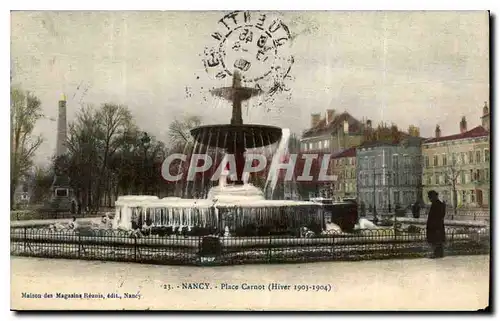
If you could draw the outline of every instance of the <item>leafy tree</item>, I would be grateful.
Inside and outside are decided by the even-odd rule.
[[[37,121],[42,117],[41,110],[41,102],[37,97],[16,87],[11,87],[11,104],[10,108],[11,118],[11,140],[10,153],[11,173],[10,184],[11,182],[10,197],[11,208],[14,208],[14,195],[19,182],[20,178],[25,175],[33,163],[33,157],[36,151],[43,141],[42,136],[33,136],[33,130]]]

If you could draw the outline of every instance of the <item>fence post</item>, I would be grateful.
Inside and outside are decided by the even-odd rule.
[[[134,260],[136,263],[137,259],[137,236],[135,236],[134,239]]]
[[[271,247],[272,243],[272,238],[270,234],[269,236],[268,251],[268,261],[270,264],[272,257],[271,253],[272,245]]]
[[[24,252],[26,252],[27,244],[27,227],[24,227]]]
[[[81,258],[81,249],[82,245],[81,240],[81,236],[82,235],[78,234],[78,258]]]

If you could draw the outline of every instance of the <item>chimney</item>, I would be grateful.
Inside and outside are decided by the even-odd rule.
[[[467,130],[467,123],[466,118],[467,117],[463,116],[460,123],[460,133],[465,133]]]
[[[483,116],[481,117],[482,127],[489,131],[490,129],[490,120],[489,109],[487,103],[487,102],[484,103],[483,112]]]
[[[489,110],[487,102],[485,100],[483,110],[483,116],[485,116],[489,114]]]
[[[436,125],[435,132],[435,136],[436,138],[440,138],[441,137],[441,133],[440,126],[438,125]]]
[[[410,125],[408,130],[408,134],[413,137],[419,137],[420,135],[420,133],[419,128],[413,125]]]
[[[326,112],[326,123],[328,124],[333,121],[335,114],[335,110],[333,109],[327,109]]]
[[[321,114],[317,113],[313,113],[315,114],[311,114],[311,128],[313,128],[317,126],[321,119]]]
[[[58,157],[65,154],[67,150],[66,145],[67,134],[66,111],[66,97],[63,93],[58,103],[58,113],[57,134],[56,153],[56,157]]]

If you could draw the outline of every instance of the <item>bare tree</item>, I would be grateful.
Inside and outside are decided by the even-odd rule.
[[[99,175],[97,179],[96,188],[94,197],[96,201],[94,207],[98,208],[101,203],[101,193],[103,182],[109,182],[108,176],[109,161],[116,151],[125,141],[127,133],[135,129],[129,109],[125,106],[105,103],[97,112],[97,119],[99,127],[98,136],[100,140],[100,154],[101,159],[99,171]]]
[[[193,139],[190,133],[190,130],[201,125],[202,122],[200,116],[191,115],[193,116],[189,116],[182,120],[174,120],[169,126],[169,135],[172,145],[176,146],[184,146],[185,144],[193,142]]]
[[[42,137],[32,135],[36,122],[42,117],[41,110],[41,101],[35,96],[16,87],[11,89],[11,104],[10,108],[11,116],[11,144],[10,148],[11,176],[10,200],[11,204],[11,208],[14,207],[14,195],[20,179],[29,169],[33,163],[33,157],[36,151],[43,141]]]
[[[77,197],[84,207],[91,205],[93,192],[99,174],[101,141],[99,139],[101,130],[97,119],[98,115],[98,111],[91,106],[83,106],[76,115],[76,120],[69,124],[68,136],[67,141],[69,174],[72,187],[76,190]]]
[[[449,148],[447,148],[447,153],[448,157],[446,157],[446,165],[444,165],[444,180],[445,184],[451,188],[452,196],[452,204],[455,217],[457,214],[457,188],[458,178],[462,171],[462,161],[459,159],[457,159],[458,154],[451,152]]]
[[[52,170],[48,167],[48,168],[37,166],[34,171],[33,184],[33,194],[31,200],[34,204],[39,203],[48,198],[50,194],[50,189],[52,182],[53,178],[53,174]]]

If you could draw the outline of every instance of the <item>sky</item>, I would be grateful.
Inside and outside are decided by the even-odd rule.
[[[439,123],[443,136],[458,133],[461,116],[467,117],[469,129],[479,125],[483,105],[489,96],[489,16],[485,11],[438,12],[330,11],[285,11],[265,13],[269,22],[280,18],[294,36],[279,48],[278,57],[293,56],[294,62],[286,82],[289,92],[277,94],[272,102],[255,97],[244,104],[244,122],[286,127],[299,134],[310,125],[310,113],[325,113],[326,109],[334,109],[339,112],[347,111],[358,119],[367,118],[375,122],[395,123],[403,129],[415,124],[426,138],[433,135],[435,126]],[[49,120],[57,116],[57,103],[62,92],[68,97],[68,122],[72,121],[83,104],[97,105],[107,102],[123,104],[129,107],[139,127],[161,140],[168,141],[168,126],[173,120],[192,115],[200,115],[205,124],[228,123],[231,115],[231,104],[209,95],[208,88],[228,85],[228,78],[216,81],[206,72],[203,62],[205,49],[218,44],[211,34],[223,27],[218,21],[229,12],[133,11],[94,12],[90,11],[33,12],[20,11],[11,13],[11,69],[12,83],[32,92],[41,100],[45,117],[36,124],[35,133],[43,135],[45,141],[36,154],[37,162],[45,162],[55,153],[56,122]]]

